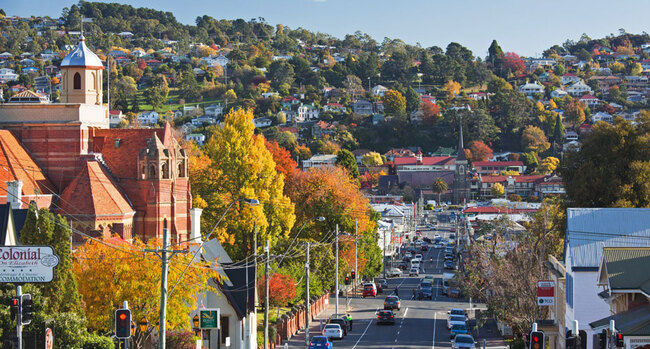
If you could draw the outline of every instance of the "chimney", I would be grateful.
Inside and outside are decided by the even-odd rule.
[[[201,226],[201,222],[200,218],[202,213],[202,209],[198,208],[190,208],[190,235],[189,248],[192,254],[196,253],[196,251],[200,246],[202,244],[202,240],[200,228]],[[196,258],[200,260],[200,254],[197,254]]]
[[[422,163],[422,153],[419,149],[418,152],[416,154],[416,161],[418,165],[421,165]]]
[[[11,181],[7,183],[7,203],[11,203],[12,209],[20,209],[22,205],[22,189],[23,185],[22,181]]]

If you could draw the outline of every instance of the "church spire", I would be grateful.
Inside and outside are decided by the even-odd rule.
[[[459,140],[457,152],[458,152],[456,159],[457,160],[467,160],[464,150],[463,136],[462,121],[462,116],[460,116],[459,121]]]

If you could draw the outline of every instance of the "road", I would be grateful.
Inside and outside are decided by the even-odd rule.
[[[363,349],[378,348],[451,348],[450,334],[446,327],[447,310],[455,307],[469,309],[470,305],[466,300],[449,298],[442,294],[441,285],[441,280],[443,269],[444,249],[431,249],[423,253],[423,267],[426,272],[417,277],[408,277],[392,278],[388,280],[389,286],[388,290],[374,298],[350,298],[348,309],[354,320],[353,330],[342,340],[334,343],[335,348]],[[402,300],[401,309],[396,315],[396,322],[394,326],[388,325],[378,325],[375,320],[377,310],[382,309],[385,296],[394,292],[395,288],[399,288],[399,295]],[[412,300],[412,291],[419,283],[421,278],[428,274],[434,275],[435,285],[432,300]],[[432,238],[435,233],[441,234],[444,240],[448,238],[450,225],[436,231],[430,230],[421,230],[424,236]],[[346,299],[342,298],[339,303],[345,309]],[[292,347],[301,347],[300,343],[293,343]],[[428,261],[432,256],[433,262]]]

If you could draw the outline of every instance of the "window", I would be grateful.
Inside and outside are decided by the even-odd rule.
[[[229,317],[227,316],[220,316],[221,334],[221,344],[225,344],[225,339],[226,337],[230,337],[229,328]]]
[[[149,168],[149,178],[156,178],[156,166],[155,164],[151,164]]]
[[[81,89],[81,76],[78,72],[76,73],[75,74],[73,80],[73,87],[76,91],[77,90]]]
[[[573,275],[569,273],[566,273],[566,302],[572,309],[573,307]]]
[[[162,178],[167,179],[169,179],[169,167],[167,162],[164,162],[161,167],[162,173]]]

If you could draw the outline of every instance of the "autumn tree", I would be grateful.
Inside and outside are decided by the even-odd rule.
[[[548,157],[544,159],[543,159],[537,169],[540,172],[545,174],[549,174],[554,172],[557,168],[560,162],[558,158],[552,157]]]
[[[540,128],[536,126],[528,125],[523,131],[521,139],[522,147],[528,151],[532,151],[538,153],[543,152],[549,149],[550,145],[544,133]]]
[[[470,161],[488,161],[493,155],[493,150],[488,146],[484,143],[480,141],[475,141],[471,143],[470,148],[472,156]]]
[[[406,113],[406,100],[404,96],[400,92],[393,90],[387,90],[382,98],[384,109],[386,114],[395,117],[404,117]]]
[[[290,181],[294,174],[297,169],[297,164],[293,158],[288,150],[282,147],[275,141],[272,142],[266,141],[265,145],[266,147],[272,155],[276,166],[275,168],[277,172],[283,174],[285,181]]]
[[[584,105],[580,102],[572,98],[569,103],[565,107],[564,116],[568,121],[572,123],[574,128],[584,123],[585,119]]]
[[[457,95],[460,93],[461,87],[460,83],[456,82],[452,80],[449,80],[444,86],[444,91],[445,89],[447,95],[447,99],[452,99]]]
[[[293,211],[294,207],[289,198],[283,194],[284,188],[284,177],[277,171],[273,156],[265,146],[264,136],[254,134],[253,115],[251,111],[241,109],[227,114],[222,125],[213,129],[213,135],[203,147],[203,154],[190,158],[190,175],[194,197],[203,199],[207,204],[202,217],[202,227],[204,232],[214,231],[215,235],[224,246],[234,260],[242,259],[250,254],[255,244],[254,226],[258,229],[257,237],[258,241],[270,240],[272,246],[279,239],[286,237],[294,224],[295,218]],[[256,199],[262,204],[253,208],[240,200],[245,198]],[[223,214],[223,219],[216,225]]]
[[[433,192],[438,194],[438,205],[442,204],[441,203],[441,197],[442,193],[447,193],[445,192],[449,189],[447,183],[441,178],[439,177],[433,182],[432,186],[432,190]]]
[[[159,297],[151,297],[160,293],[160,258],[152,253],[142,253],[145,248],[153,249],[160,248],[161,241],[152,239],[147,245],[136,239],[132,244],[116,237],[101,241],[89,240],[83,245],[77,248],[73,268],[76,278],[80,280],[79,289],[83,299],[89,330],[105,333],[113,332],[114,325],[114,310],[120,308],[124,300],[128,300],[134,321],[157,319],[159,314]],[[168,275],[170,287],[175,286],[173,292],[168,293],[167,306],[167,325],[169,330],[189,330],[189,312],[197,307],[195,295],[205,293],[211,289],[207,280],[220,277],[214,268],[216,261],[203,261],[193,258],[193,254],[176,254]],[[139,348],[157,328],[150,325],[144,334],[136,325],[135,341]],[[182,268],[190,262],[196,267],[189,268],[181,280]]]
[[[510,73],[517,75],[523,72],[525,68],[525,65],[522,59],[516,53],[512,52],[508,52],[503,55],[502,61],[503,69]]]
[[[496,197],[500,197],[504,195],[505,191],[505,190],[504,186],[500,183],[496,183],[492,186],[491,191],[492,196]]]
[[[278,314],[281,306],[285,306],[296,297],[296,281],[292,276],[278,273],[274,273],[269,279],[269,304],[278,308]],[[258,285],[259,289],[264,289],[265,281],[264,275],[259,281]],[[262,303],[266,307],[263,299]]]
[[[362,164],[367,167],[376,166],[380,166],[383,164],[383,160],[380,154],[376,152],[370,152],[362,156]]]
[[[420,109],[421,109],[423,115],[423,119],[426,121],[434,121],[440,117],[440,111],[438,105],[430,101],[427,100],[422,102],[420,105]]]
[[[337,154],[336,164],[346,169],[352,178],[357,179],[359,175],[359,172],[355,156],[348,150],[342,148]]]

